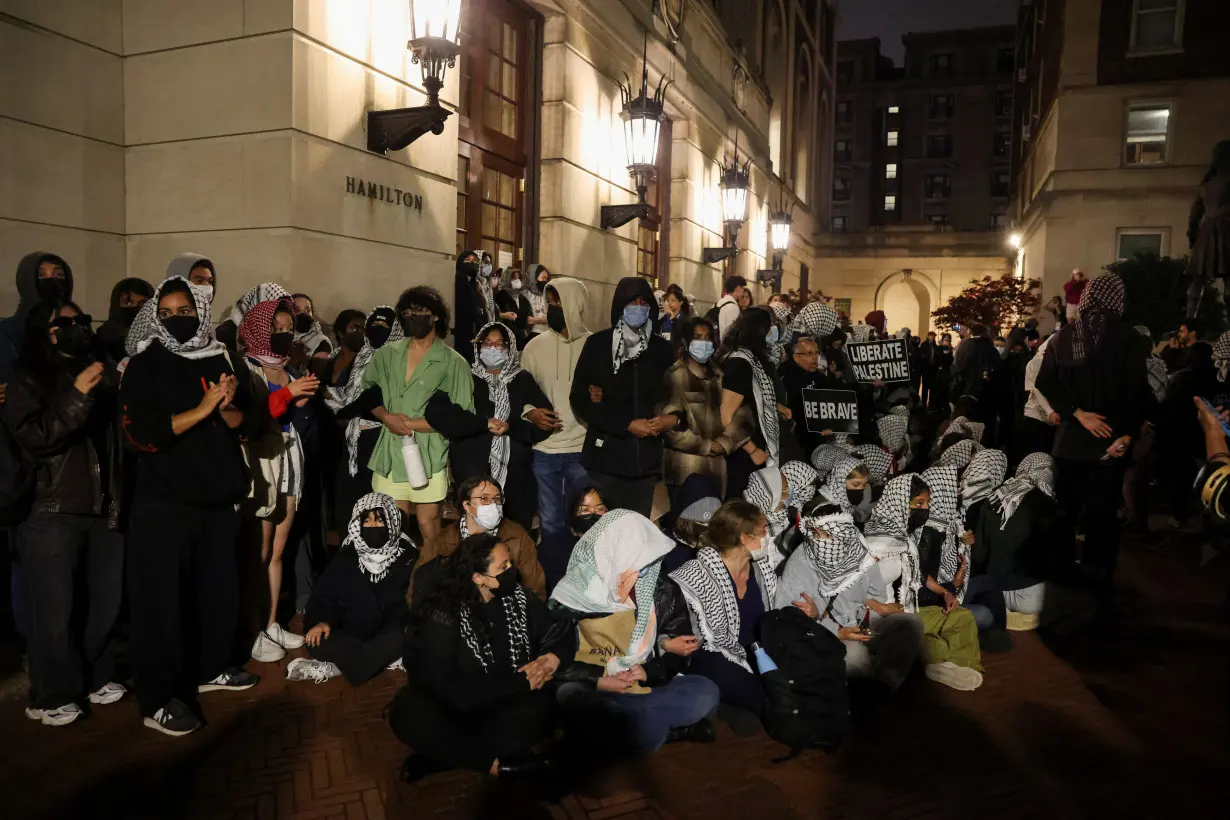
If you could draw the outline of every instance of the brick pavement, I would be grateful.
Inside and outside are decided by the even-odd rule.
[[[0,816],[16,818],[319,818],[536,817],[577,820],[719,817],[793,818],[1060,817],[1170,817],[1213,808],[1219,817],[1229,796],[1226,704],[1229,633],[1224,610],[1228,560],[1197,570],[1194,548],[1174,545],[1129,548],[1121,575],[1119,616],[1074,630],[1018,634],[1012,652],[985,658],[985,685],[974,694],[950,691],[917,676],[834,756],[806,752],[793,762],[771,763],[784,750],[766,737],[736,738],[723,725],[716,744],[668,746],[647,765],[615,771],[593,791],[547,804],[532,787],[506,787],[480,775],[458,772],[434,776],[410,787],[395,777],[405,751],[382,722],[382,709],[405,678],[402,672],[387,672],[357,690],[338,679],[322,685],[284,681],[284,664],[252,665],[264,678],[258,687],[241,694],[212,693],[201,698],[210,725],[189,738],[169,739],[142,727],[130,698],[59,730],[25,720],[19,699],[0,700]]]

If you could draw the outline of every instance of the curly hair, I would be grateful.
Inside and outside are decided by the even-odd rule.
[[[493,550],[502,542],[497,535],[490,533],[479,533],[463,539],[451,555],[440,557],[431,562],[435,571],[425,594],[416,600],[412,608],[411,629],[416,629],[429,621],[452,624],[457,622],[462,612],[468,610],[469,622],[485,641],[486,619],[480,616],[482,600],[479,588],[473,581],[472,576],[487,574]]]
[[[414,307],[424,308],[428,310],[436,317],[435,328],[437,338],[442,339],[447,338],[450,319],[450,310],[442,295],[434,288],[427,286],[417,286],[404,291],[397,302],[396,309],[399,315]]]

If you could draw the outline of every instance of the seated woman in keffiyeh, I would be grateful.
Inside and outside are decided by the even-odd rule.
[[[836,463],[816,495],[816,504],[822,504],[834,506],[841,512],[850,516],[856,525],[861,527],[869,518],[873,507],[873,492],[868,467],[855,456],[843,455]]]
[[[547,606],[574,627],[578,645],[574,662],[560,670],[557,698],[570,723],[597,748],[654,750],[670,739],[708,741],[714,736],[707,718],[718,707],[719,688],[705,677],[681,674],[699,643],[692,635],[687,609],[673,584],[661,571],[661,559],[672,550],[673,542],[645,517],[633,511],[617,509],[604,514],[574,547],[566,574],[553,591]]]
[[[542,602],[520,582],[508,550],[495,534],[481,533],[466,538],[451,555],[442,559],[430,588],[413,603],[403,662],[409,680],[390,705],[387,718],[395,736],[415,750],[402,767],[402,778],[411,782],[436,771],[461,768],[502,776],[533,773],[541,763],[530,755],[531,748],[549,733],[551,724],[551,696],[544,686],[571,662],[576,648],[571,630],[553,620]]]
[[[780,418],[789,419],[790,411],[778,402],[776,362],[772,361],[770,345],[776,342],[777,330],[772,310],[757,306],[745,310],[723,336],[716,359],[722,370],[722,397],[720,410],[722,425],[729,427],[741,407],[754,409],[756,421],[751,438],[727,458],[726,499],[741,497],[751,473],[766,465],[780,464],[782,459],[779,444],[794,437],[782,435]]]
[[[885,483],[890,477],[889,473],[892,466],[892,458],[883,448],[877,445],[868,443],[859,445],[853,449],[853,455],[861,460],[867,467],[869,471],[869,476],[873,487],[883,487]]]
[[[906,612],[917,613],[924,623],[922,658],[928,677],[956,689],[971,690],[980,686],[982,681],[977,626],[969,610],[958,607],[946,612],[942,606],[919,606],[919,591],[923,586],[924,577],[920,565],[918,546],[930,513],[931,489],[919,475],[903,474],[888,483],[865,529],[865,539],[869,550],[877,561],[888,591],[899,578],[900,582],[896,598]]]
[[[551,405],[530,374],[522,371],[515,335],[506,325],[497,322],[484,325],[475,340],[472,366],[474,410],[468,411],[453,402],[447,393],[437,390],[425,406],[424,417],[432,429],[448,437],[450,464],[454,478],[459,481],[478,475],[489,474],[496,479],[504,494],[504,515],[530,532],[536,511],[537,489],[531,464],[534,445],[546,439],[553,430],[536,426],[526,419],[526,408],[552,410]]]
[[[818,481],[825,481],[837,462],[842,458],[849,455],[851,451],[833,444],[822,444],[814,449],[810,457],[811,464],[816,471]]]
[[[891,458],[891,462],[888,474],[890,478],[896,475],[908,467],[912,457],[908,432],[908,416],[892,413],[880,417],[877,421],[877,427],[882,445]]]
[[[955,442],[941,453],[936,463],[943,466],[951,466],[956,468],[959,473],[963,472],[969,464],[973,456],[980,449],[980,445],[972,439],[966,438]]]
[[[1007,474],[1008,464],[1007,456],[1001,450],[983,449],[975,454],[961,475],[960,486],[960,509],[966,530],[971,529],[980,511],[980,507],[1004,481]]]

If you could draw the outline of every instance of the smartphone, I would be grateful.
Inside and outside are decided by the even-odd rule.
[[[1230,426],[1225,419],[1223,419],[1218,411],[1207,398],[1199,397],[1199,400],[1219,421],[1224,434],[1228,437],[1230,437]]]
[[[859,632],[864,635],[870,636],[874,634],[870,627],[870,610],[866,610],[860,623]]]

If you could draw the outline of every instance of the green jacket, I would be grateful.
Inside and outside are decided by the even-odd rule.
[[[423,419],[426,403],[437,390],[446,393],[452,402],[466,410],[473,410],[473,382],[468,364],[463,357],[437,339],[417,366],[409,383],[405,382],[406,356],[410,340],[401,340],[387,344],[375,352],[361,379],[362,388],[379,387],[383,397],[382,405],[388,412],[403,414],[412,419]],[[369,465],[373,472],[400,483],[407,482],[401,447],[401,438],[383,426]],[[447,467],[449,446],[447,438],[437,432],[415,434],[427,474],[431,476]]]

